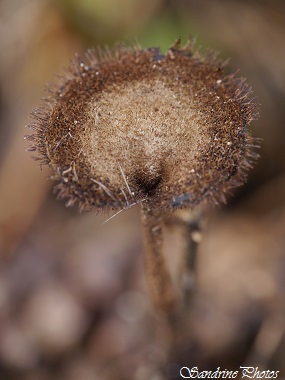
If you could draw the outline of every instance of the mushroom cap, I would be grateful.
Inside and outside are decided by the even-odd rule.
[[[67,205],[72,205],[78,200],[80,209],[115,210],[126,208],[146,200],[156,209],[171,210],[181,207],[193,207],[204,202],[215,203],[225,202],[225,192],[245,182],[247,170],[258,155],[252,151],[257,142],[251,136],[247,126],[257,115],[257,108],[251,98],[251,92],[244,80],[233,75],[224,75],[223,65],[217,62],[211,54],[202,55],[198,52],[194,52],[191,42],[181,48],[178,42],[163,55],[158,48],[143,49],[118,46],[110,50],[89,50],[84,59],[77,58],[52,90],[42,106],[33,112],[34,123],[30,127],[36,131],[27,137],[32,141],[31,150],[36,151],[38,160],[50,167],[53,179],[58,182],[56,189],[60,198],[67,198]]]

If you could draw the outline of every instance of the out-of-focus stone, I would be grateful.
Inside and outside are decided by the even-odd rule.
[[[63,287],[55,283],[52,283],[38,289],[26,306],[23,317],[26,330],[33,339],[43,353],[56,354],[66,351],[75,345],[81,337],[84,332],[86,325],[86,318],[83,310],[75,298]]]
[[[5,323],[1,325],[0,336],[0,360],[6,367],[10,367],[17,370],[26,370],[32,368],[36,365],[38,357],[37,352],[30,338],[24,330],[19,327],[16,323]]]

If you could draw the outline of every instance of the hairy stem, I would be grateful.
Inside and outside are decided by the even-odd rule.
[[[176,309],[177,303],[177,298],[173,283],[163,255],[163,233],[162,229],[163,223],[163,215],[158,211],[153,209],[147,202],[142,204],[142,221],[144,229],[145,251],[146,280],[149,288],[151,298],[154,305],[158,311],[165,313],[169,316],[173,315]]]
[[[196,264],[197,252],[202,236],[204,220],[204,216],[202,210],[195,210],[195,213],[191,210],[183,210],[178,213],[167,221],[168,226],[174,230],[178,236],[180,241],[180,267],[177,272],[178,278],[183,296],[184,301],[184,305],[185,312],[191,305],[192,297],[195,289],[196,271]]]

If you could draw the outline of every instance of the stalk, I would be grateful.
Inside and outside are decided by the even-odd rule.
[[[165,314],[169,317],[175,313],[177,306],[177,298],[174,284],[167,267],[163,253],[163,229],[164,219],[162,213],[152,208],[151,205],[146,202],[141,204],[142,218],[142,222],[144,231],[145,251],[144,250],[145,256],[146,281],[149,288],[151,300],[152,300],[153,304],[158,311]]]

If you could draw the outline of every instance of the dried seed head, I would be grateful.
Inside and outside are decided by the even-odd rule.
[[[257,114],[256,107],[251,101],[250,92],[244,81],[232,75],[224,76],[222,66],[209,56],[205,57],[193,52],[191,42],[181,49],[178,42],[163,56],[158,48],[144,50],[139,48],[117,47],[112,50],[88,51],[84,60],[78,59],[72,63],[64,77],[45,102],[44,106],[33,113],[36,122],[31,126],[36,133],[27,137],[34,142],[31,149],[37,151],[39,160],[50,167],[53,173],[52,178],[60,182],[56,187],[60,197],[68,198],[68,206],[78,201],[81,209],[95,208],[104,210],[127,208],[145,199],[150,202],[154,208],[173,209],[184,206],[194,206],[206,201],[217,203],[224,200],[224,194],[228,189],[239,185],[245,181],[247,169],[256,155],[252,151],[254,141],[246,127]]]

